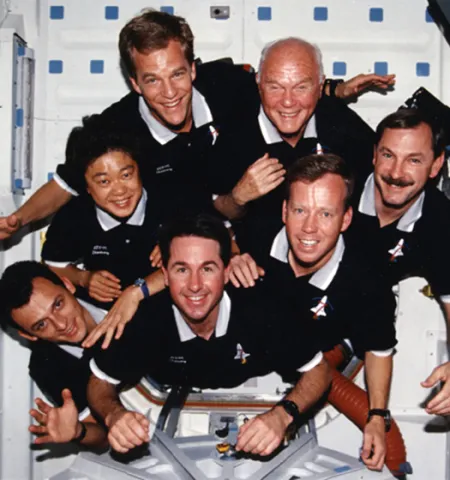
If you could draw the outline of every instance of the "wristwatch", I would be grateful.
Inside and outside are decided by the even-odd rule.
[[[85,438],[87,433],[87,429],[86,425],[82,422],[80,422],[81,427],[81,431],[79,436],[73,439],[72,441],[77,444],[81,444],[81,443],[84,439]]]
[[[297,426],[301,425],[303,423],[303,419],[297,405],[292,401],[285,399],[280,400],[275,406],[279,406],[283,407],[286,412],[292,417],[293,417],[293,423]]]
[[[370,409],[368,413],[367,423],[368,422],[369,422],[373,415],[374,416],[379,416],[383,417],[385,424],[385,431],[388,433],[391,427],[391,417],[390,410],[386,409]]]
[[[336,88],[339,84],[343,83],[345,81],[342,79],[333,79],[327,78],[324,83],[324,86],[329,86],[329,95],[327,96],[331,97],[336,98],[335,92]]]
[[[142,293],[143,293],[144,298],[148,298],[150,296],[150,292],[146,283],[145,279],[141,278],[139,278],[135,280],[134,285],[135,286],[140,288]]]

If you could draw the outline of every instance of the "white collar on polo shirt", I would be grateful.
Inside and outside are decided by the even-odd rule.
[[[340,234],[333,254],[329,261],[312,275],[309,281],[310,284],[325,291],[331,283],[337,272],[345,250],[345,244],[342,234]],[[276,236],[271,247],[270,256],[284,263],[288,263],[289,244],[286,231],[286,227],[283,227],[280,232]]]
[[[231,310],[231,301],[227,293],[224,292],[219,305],[219,310],[218,317],[215,329],[215,337],[223,337],[227,332]],[[181,342],[186,342],[195,338],[196,334],[193,332],[184,319],[179,309],[174,305],[172,305],[176,324],[180,339]]]
[[[267,144],[272,144],[282,142],[283,140],[279,133],[279,132],[273,124],[269,119],[264,111],[263,107],[261,105],[260,110],[258,117],[258,122],[264,139]],[[306,126],[305,131],[302,138],[317,138],[317,132],[315,115],[313,114],[309,120]]]
[[[411,206],[402,216],[399,220],[397,227],[398,230],[406,232],[412,232],[414,228],[415,223],[421,218],[422,214],[423,205],[425,197],[425,192],[423,191]],[[360,200],[358,208],[359,212],[371,216],[377,216],[375,205],[375,187],[374,176],[372,173],[366,181]]]
[[[139,97],[139,111],[142,118],[146,124],[155,140],[163,146],[175,138],[177,134],[159,122],[151,113],[147,104],[142,96]],[[212,113],[207,103],[205,98],[197,89],[193,88],[192,91],[192,113],[194,125],[198,128],[213,121]]]

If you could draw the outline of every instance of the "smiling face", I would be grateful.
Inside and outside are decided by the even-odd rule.
[[[411,206],[423,190],[429,178],[434,178],[439,172],[444,160],[444,153],[435,159],[432,144],[432,132],[428,124],[422,123],[416,127],[408,129],[386,129],[374,151],[374,176],[376,187],[375,191],[376,203],[382,204],[384,209],[396,210],[400,212],[405,211]]]
[[[87,185],[87,191],[92,197],[97,206],[117,217],[121,218],[125,218],[131,215],[134,211],[142,195],[142,185],[137,164],[130,156],[123,152],[119,151],[112,151],[101,156],[89,165],[85,174],[85,178]]]
[[[196,75],[195,66],[187,61],[183,48],[179,42],[171,40],[166,48],[143,54],[134,49],[133,56],[136,78],[129,77],[133,87],[136,92],[143,96],[153,116],[162,124],[173,131],[182,132],[190,130],[192,123],[192,83]]]
[[[262,105],[267,116],[278,130],[281,136],[291,145],[295,145],[302,136],[307,123],[315,109],[322,90],[323,83],[320,77],[320,69],[312,47],[291,41],[286,41],[270,49],[262,65],[261,72],[259,72],[258,81]]]
[[[290,198],[283,203],[283,220],[286,226],[286,230],[290,248],[289,259],[295,274],[299,276],[314,272],[326,264],[333,254],[338,240],[339,234],[347,229],[350,224],[352,216],[351,208],[345,210],[345,201],[347,189],[343,179],[339,175],[328,173],[312,182],[295,181],[290,188]]]
[[[55,343],[64,343],[77,344],[83,341],[93,324],[92,320],[87,312],[78,302],[73,295],[75,288],[70,282],[65,281],[66,287],[54,284],[49,280],[38,276],[32,281],[33,289],[29,302],[25,305],[11,311],[12,318],[24,331],[19,330],[19,334],[32,341],[39,339],[45,340]]]
[[[175,237],[172,241],[170,247],[170,255],[167,267],[163,267],[164,277],[174,303],[178,307],[186,321],[192,324],[207,323],[214,325],[217,320],[219,305],[225,285],[228,280],[228,270],[224,265],[220,255],[220,244],[215,240],[194,236],[185,237]]]

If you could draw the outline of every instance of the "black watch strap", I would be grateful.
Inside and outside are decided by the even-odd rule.
[[[87,432],[87,428],[85,424],[86,423],[80,422],[81,426],[81,431],[80,435],[76,438],[73,439],[73,442],[79,444],[83,441],[86,436]]]
[[[344,82],[344,80],[342,79],[334,79],[326,78],[325,82],[325,86],[328,85],[329,87],[329,92],[328,96],[334,98],[336,98],[335,92],[338,85]]]
[[[391,417],[390,410],[386,409],[370,409],[368,413],[367,423],[368,422],[369,422],[372,417],[375,416],[380,416],[384,419],[385,425],[385,431],[388,433],[391,427]]]
[[[292,401],[285,399],[280,400],[275,406],[279,406],[283,407],[286,412],[293,418],[293,423],[297,426],[301,425],[303,422],[302,416],[299,410],[297,405]]]

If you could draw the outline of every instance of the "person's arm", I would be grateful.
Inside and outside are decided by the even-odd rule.
[[[82,344],[83,348],[88,348],[92,346],[97,342],[99,338],[105,335],[102,345],[103,350],[108,348],[113,338],[117,340],[121,337],[126,325],[133,317],[139,306],[139,303],[145,298],[142,289],[133,285],[126,288],[119,297],[102,322],[99,323],[85,339]],[[158,270],[144,278],[145,279],[150,296],[154,295],[160,292],[165,288],[164,277],[161,269]]]
[[[282,406],[276,406],[267,412],[251,419],[240,428],[236,450],[242,450],[253,454],[264,455],[269,455],[276,449],[283,439],[287,428],[293,420],[293,419]],[[294,402],[300,412],[305,412],[319,400],[329,386],[331,379],[329,367],[323,358],[315,367],[303,373],[293,390],[284,399]]]
[[[86,288],[90,296],[91,297],[101,302],[111,302],[120,296],[122,292],[121,290],[120,279],[107,270],[93,271],[83,270],[73,265],[69,264],[63,267],[58,267],[50,263],[47,266],[59,276],[68,278],[74,285]]]
[[[450,362],[446,362],[433,369],[432,373],[420,384],[426,388],[432,388],[436,386],[442,381],[442,386],[440,390],[426,405],[426,411],[428,414],[441,415],[450,415]],[[446,302],[441,303],[447,326],[447,340],[450,344],[450,303]]]
[[[86,447],[103,448],[107,447],[107,439],[106,430],[96,422],[92,415],[89,415],[81,421],[79,419],[78,411],[69,389],[64,389],[62,392],[63,403],[61,407],[54,407],[49,404],[40,398],[35,399],[37,409],[30,410],[30,414],[40,425],[30,425],[29,431],[38,436],[35,441],[34,444],[55,443],[66,443],[74,441]]]
[[[88,401],[91,407],[104,422],[108,429],[108,440],[112,448],[118,452],[125,453],[131,449],[144,443],[149,441],[149,422],[145,416],[137,412],[127,411],[121,403],[115,386],[105,380],[101,380],[93,374],[89,380],[87,392]]]
[[[223,215],[231,220],[237,219],[241,217],[245,214],[248,203],[261,197],[268,193],[280,185],[284,180],[286,171],[278,159],[272,158],[266,153],[264,156],[257,160],[248,168],[229,194],[219,195],[214,201],[214,207]]]
[[[72,195],[66,190],[61,187],[53,178],[41,187],[15,212],[9,216],[0,218],[0,240],[8,238],[18,231],[22,227],[28,224],[45,218],[55,212],[69,201]]]
[[[360,74],[337,85],[333,94],[338,98],[343,99],[348,99],[359,95],[372,88],[378,88],[386,91],[391,86],[395,85],[395,74],[382,75],[372,74]],[[326,83],[323,90],[324,95],[330,96],[330,85]]]
[[[387,409],[392,373],[392,354],[385,356],[381,356],[371,352],[367,352],[365,356],[365,372],[369,401],[369,409]],[[372,416],[370,420],[366,425],[364,429],[363,449],[361,457],[368,468],[374,470],[381,470],[383,466],[386,452],[385,427],[385,423],[383,417],[379,416]]]

